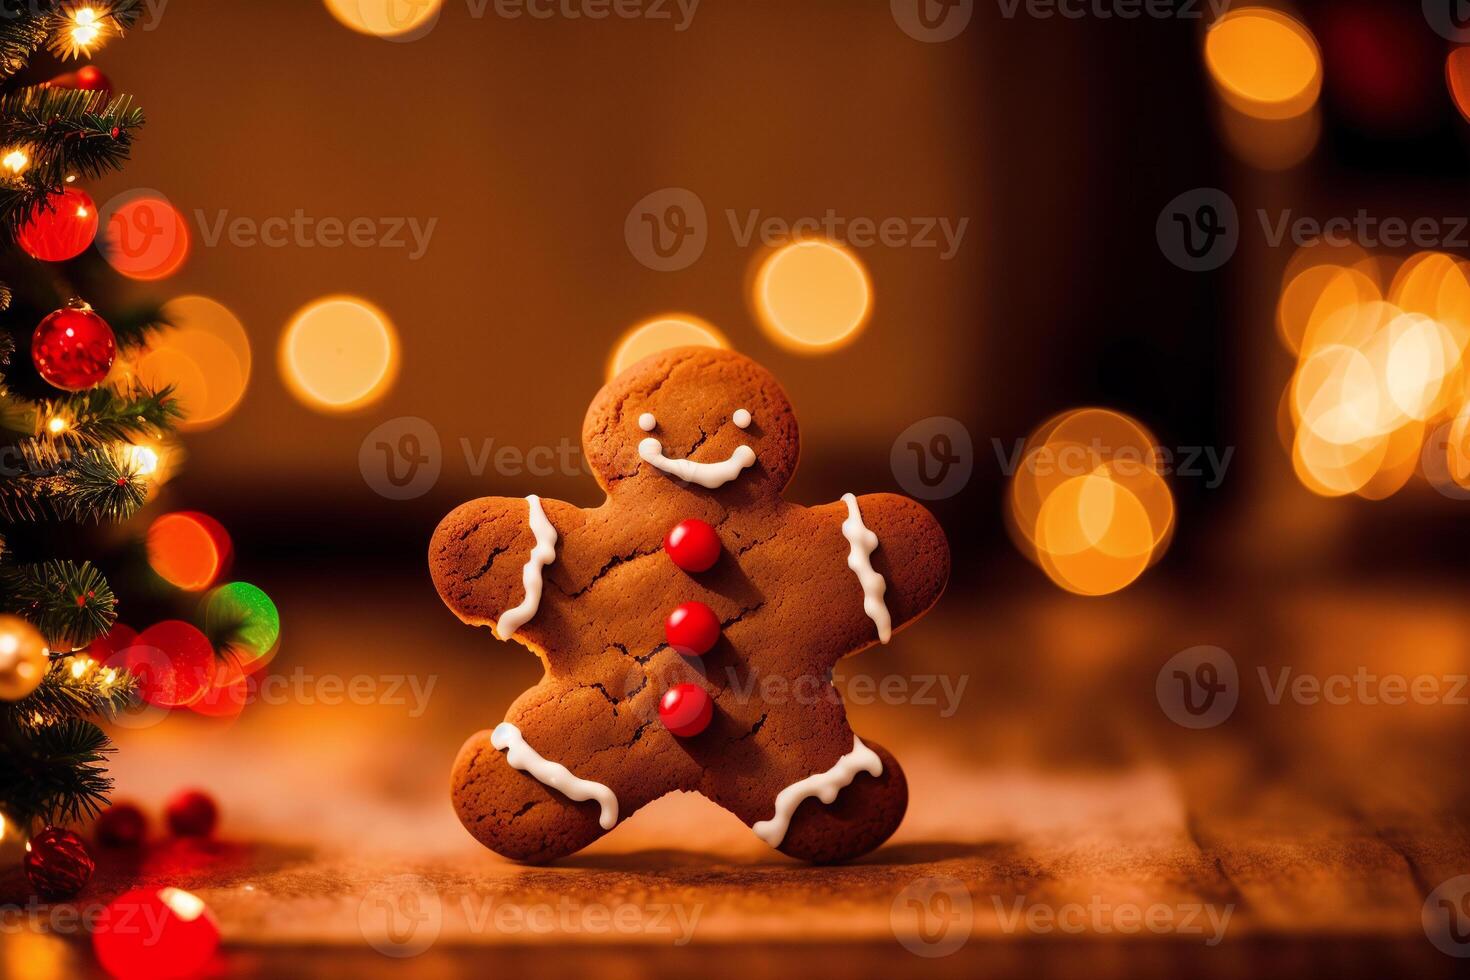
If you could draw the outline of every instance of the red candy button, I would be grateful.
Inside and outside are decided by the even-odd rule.
[[[697,573],[707,571],[718,561],[721,551],[721,545],[717,534],[709,524],[698,518],[684,520],[676,525],[667,535],[664,542],[665,551],[677,566],[686,572]]]
[[[685,656],[699,656],[708,652],[716,644],[720,634],[720,623],[712,610],[702,602],[692,601],[680,605],[671,612],[665,624],[666,638],[670,646]]]
[[[680,683],[666,690],[659,703],[659,716],[668,731],[679,737],[692,737],[704,731],[712,719],[713,706],[710,697],[702,688],[692,683]]]

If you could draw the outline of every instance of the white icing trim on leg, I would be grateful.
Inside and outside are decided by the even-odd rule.
[[[532,494],[526,498],[529,505],[529,522],[536,540],[536,544],[523,568],[522,577],[524,592],[523,601],[515,607],[504,612],[496,624],[495,631],[500,639],[507,640],[522,626],[536,615],[543,590],[542,567],[554,562],[558,537],[556,531],[547,518],[538,496]]]
[[[753,824],[752,830],[760,839],[773,848],[779,847],[787,832],[791,818],[800,804],[809,797],[817,797],[825,805],[835,801],[840,791],[851,783],[858,773],[865,772],[875,777],[882,776],[883,768],[880,757],[865,745],[854,734],[852,751],[841,757],[833,767],[825,772],[809,776],[783,789],[776,798],[774,818]]]
[[[513,768],[524,772],[576,802],[595,800],[601,807],[599,823],[603,830],[610,830],[616,825],[618,817],[618,801],[613,791],[606,785],[576,777],[563,765],[545,759],[525,742],[519,729],[513,723],[501,722],[492,732],[491,744],[498,750],[506,751],[507,763]]]
[[[864,593],[864,611],[876,626],[880,643],[887,644],[891,636],[891,618],[885,602],[886,584],[884,577],[873,569],[870,556],[879,545],[879,539],[863,522],[856,498],[851,492],[841,498],[848,508],[848,518],[842,523],[842,532],[851,545],[847,565],[856,574]]]

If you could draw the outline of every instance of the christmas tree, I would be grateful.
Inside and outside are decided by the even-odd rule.
[[[111,785],[104,764],[112,745],[96,722],[130,706],[137,690],[133,676],[88,654],[91,644],[106,636],[117,618],[115,591],[86,555],[90,526],[127,520],[146,502],[156,457],[149,444],[171,433],[181,418],[170,389],[152,390],[118,369],[164,323],[159,308],[106,302],[118,283],[91,245],[98,232],[97,207],[79,184],[118,169],[126,162],[144,115],[127,95],[113,95],[104,75],[90,67],[56,78],[54,60],[82,57],[107,38],[121,35],[142,13],[144,0],[90,0],[86,3],[31,0],[0,10],[0,248],[0,576],[0,814],[26,834],[43,825],[80,821],[105,805]]]

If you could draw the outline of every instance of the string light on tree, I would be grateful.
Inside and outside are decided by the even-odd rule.
[[[30,164],[30,157],[25,149],[17,147],[8,151],[0,159],[0,165],[11,175],[18,176],[25,172]]]
[[[71,24],[68,34],[68,52],[70,57],[75,57],[80,53],[90,54],[93,47],[99,44],[106,35],[107,23],[94,7],[84,6],[72,11],[69,16]]]

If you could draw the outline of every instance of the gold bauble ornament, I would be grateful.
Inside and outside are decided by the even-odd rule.
[[[0,614],[0,700],[14,702],[23,699],[39,687],[49,668],[49,654],[45,639],[35,627],[19,617]]]

